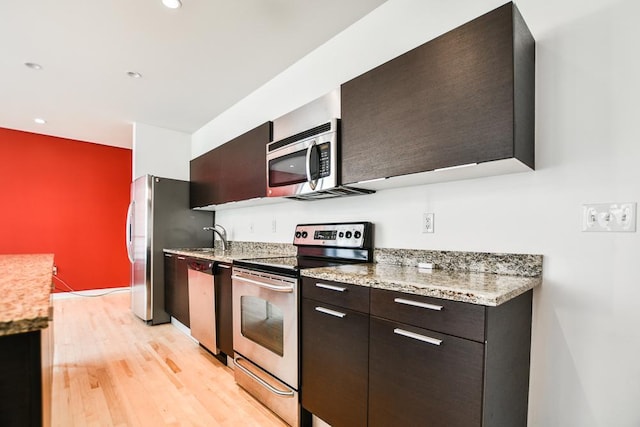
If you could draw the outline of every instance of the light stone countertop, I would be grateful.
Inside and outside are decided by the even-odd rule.
[[[234,260],[241,259],[295,255],[295,250],[292,252],[288,245],[270,244],[264,244],[240,245],[235,242],[231,246],[229,250],[225,251],[218,247],[214,248],[186,248],[164,249],[164,252],[173,254],[199,258],[224,263],[232,263]]]
[[[418,295],[433,297],[488,306],[497,306],[543,283],[541,277],[528,277],[487,273],[453,271],[449,270],[420,270],[415,267],[404,266],[376,263],[378,264],[356,264],[333,267],[305,269],[301,271],[302,276],[357,285],[402,292]]]
[[[52,271],[54,263],[54,254],[37,254],[25,255],[0,255],[0,293],[2,297],[0,301],[0,336],[36,331],[48,327],[49,317],[50,298],[52,287]]]
[[[357,264],[320,268],[302,269],[300,275],[314,278],[439,298],[488,306],[496,306],[508,301],[542,283],[542,255],[484,253],[381,248],[374,251],[375,264]],[[257,242],[244,242],[234,241],[229,243],[229,251],[223,251],[219,248],[201,248],[165,249],[164,252],[232,264],[233,260],[267,257],[292,256],[296,254],[296,247],[289,244]],[[431,262],[442,268],[432,270],[420,270],[415,266],[420,262]]]

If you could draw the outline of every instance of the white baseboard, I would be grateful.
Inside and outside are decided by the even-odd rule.
[[[175,327],[181,332],[188,336],[190,338],[197,343],[199,342],[196,339],[191,336],[190,328],[185,325],[174,317],[171,317],[171,324]]]
[[[110,288],[100,289],[83,290],[70,292],[58,292],[52,294],[52,299],[54,300],[71,298],[88,297],[94,297],[109,294],[123,292],[129,292],[131,287],[127,286],[127,287]]]

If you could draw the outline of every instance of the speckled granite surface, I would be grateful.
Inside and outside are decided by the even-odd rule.
[[[285,256],[296,255],[296,247],[290,244],[255,242],[245,242],[233,241],[229,242],[228,251],[223,251],[216,240],[216,248],[172,248],[164,249],[164,252],[206,259],[220,262],[231,263],[236,259]]]
[[[417,267],[419,262],[434,263],[438,269],[469,272],[501,274],[532,277],[540,276],[542,272],[542,255],[514,254],[503,254],[476,252],[440,251],[380,248],[374,250],[374,262],[381,264],[387,264],[412,267]]]
[[[0,293],[2,297],[0,301],[0,336],[29,332],[48,327],[49,315],[50,297],[52,285],[52,271],[54,258],[54,254],[35,254],[33,255],[0,255]]]
[[[413,267],[376,263],[378,264],[359,264],[334,267],[308,269],[302,270],[302,276],[396,291],[488,306],[497,306],[541,284],[541,277],[529,277],[497,274],[442,270],[423,270]]]
[[[352,284],[490,306],[499,305],[541,284],[543,255],[513,254],[498,254],[492,253],[379,248],[374,250],[374,263],[321,268],[305,269],[300,272],[303,276]],[[236,259],[287,256],[296,255],[296,247],[290,244],[254,242],[230,242],[228,251],[222,251],[218,246],[214,249],[165,249],[166,252],[230,263]],[[421,262],[433,263],[437,268],[433,270],[419,271],[417,265]]]

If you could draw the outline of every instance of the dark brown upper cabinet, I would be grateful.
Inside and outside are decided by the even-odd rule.
[[[193,208],[251,199],[266,196],[266,144],[272,141],[272,122],[267,122],[190,161],[190,206]]]
[[[509,159],[518,161],[516,170],[534,169],[535,42],[515,5],[508,3],[410,51],[342,85],[341,91],[342,113],[342,183],[348,184],[375,179],[412,174],[463,165]],[[487,167],[474,166],[486,176]]]

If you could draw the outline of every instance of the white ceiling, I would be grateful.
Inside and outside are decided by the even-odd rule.
[[[165,9],[160,0],[44,0],[0,1],[0,127],[15,129],[103,144],[131,148],[132,124],[138,122],[188,133],[192,133],[307,54],[380,5],[385,0],[183,0],[183,7],[176,10]],[[26,61],[42,64],[43,70],[33,70],[25,66]],[[140,72],[143,77],[135,80],[127,76],[128,71]],[[36,116],[48,120],[43,126],[33,122]]]

